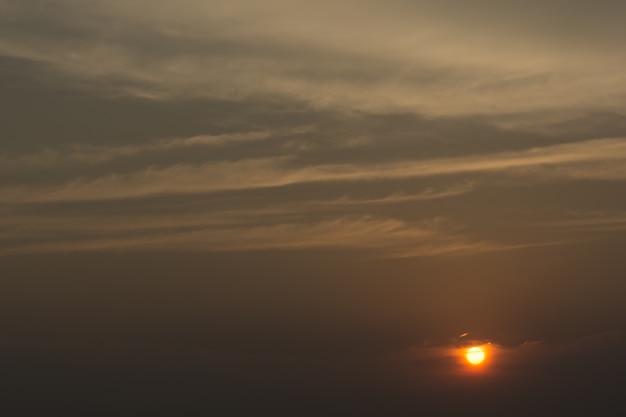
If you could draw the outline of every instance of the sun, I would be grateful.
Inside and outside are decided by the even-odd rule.
[[[466,351],[465,356],[468,362],[472,365],[479,365],[483,363],[486,357],[485,350],[481,347],[474,346],[470,348]]]

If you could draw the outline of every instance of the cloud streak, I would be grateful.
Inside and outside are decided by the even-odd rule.
[[[297,161],[290,157],[282,157],[213,162],[200,165],[180,164],[165,168],[149,168],[127,174],[112,174],[94,179],[77,179],[63,184],[47,186],[6,186],[0,189],[0,201],[7,203],[108,200],[147,197],[151,195],[201,193],[229,190],[244,190],[319,182],[356,181],[373,181],[479,173],[499,172],[538,180],[607,179],[626,180],[626,170],[623,163],[626,158],[626,140],[622,138],[594,140],[535,148],[522,151],[459,157],[372,164],[322,164],[306,166],[297,166]]]
[[[77,144],[61,149],[45,149],[40,152],[12,157],[5,155],[0,155],[0,170],[32,170],[46,168],[54,168],[65,167],[69,164],[85,164],[89,165],[100,164],[121,158],[131,157],[147,153],[162,153],[179,149],[210,148],[256,141],[261,141],[273,138],[278,138],[289,135],[306,133],[310,128],[302,127],[295,129],[286,129],[274,131],[260,131],[215,135],[199,135],[191,137],[181,138],[162,139],[142,144],[115,146],[104,146]]]
[[[618,232],[626,230],[626,213],[622,212],[588,212],[586,213],[573,213],[572,219],[549,223],[549,226],[565,229],[586,232]]]
[[[217,225],[200,227],[196,226],[192,231],[183,230],[154,233],[128,234],[116,237],[100,237],[96,234],[87,238],[79,236],[72,239],[70,230],[79,231],[83,234],[87,231],[78,224],[66,223],[64,237],[48,238],[41,241],[18,244],[0,249],[0,254],[7,255],[30,253],[71,252],[164,251],[205,251],[220,252],[264,250],[341,249],[372,250],[385,257],[427,256],[449,254],[464,254],[496,250],[501,250],[502,246],[480,242],[472,242],[460,236],[451,235],[430,222],[410,224],[400,220],[363,217],[359,218],[339,218],[310,223],[285,223],[268,226]],[[176,225],[184,225],[184,221]]]

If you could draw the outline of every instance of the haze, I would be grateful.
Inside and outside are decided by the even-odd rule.
[[[453,415],[572,415],[575,411],[604,416],[618,403],[625,383],[626,245],[626,2],[614,0],[328,1],[0,0],[0,361],[10,415],[352,416]],[[458,357],[471,344],[490,344],[493,350],[479,372],[470,372]]]

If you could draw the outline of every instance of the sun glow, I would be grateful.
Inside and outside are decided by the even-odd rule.
[[[471,347],[466,351],[465,356],[468,362],[472,365],[479,365],[483,363],[485,359],[486,355],[484,349],[480,347]]]

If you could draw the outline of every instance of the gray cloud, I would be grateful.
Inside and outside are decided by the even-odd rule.
[[[6,186],[0,189],[0,201],[14,202],[102,200],[139,197],[167,193],[199,193],[215,191],[275,187],[302,183],[344,181],[367,181],[500,171],[536,179],[607,179],[622,180],[626,178],[623,161],[626,157],[626,140],[618,139],[602,139],[530,149],[524,151],[416,161],[409,161],[363,165],[349,164],[332,164],[305,166],[290,166],[290,157],[284,157],[222,161],[199,165],[179,164],[161,169],[153,167],[128,174],[111,174],[95,179],[78,178],[64,184],[45,186]]]
[[[202,251],[221,252],[255,250],[288,249],[293,250],[317,248],[375,250],[389,256],[419,256],[449,254],[463,254],[506,249],[508,248],[484,242],[471,242],[462,237],[450,235],[427,223],[413,225],[394,219],[359,218],[351,219],[338,218],[316,223],[294,224],[285,223],[269,226],[244,227],[239,225],[228,226],[220,224],[209,227],[211,220],[202,227],[196,220],[193,231],[184,230],[185,221],[173,222],[178,231],[147,233],[135,236],[126,234],[120,237],[95,237],[69,239],[71,229],[83,234],[90,231],[72,220],[65,227],[56,225],[57,233],[64,236],[61,240],[46,238],[38,229],[35,235],[44,241],[37,243],[16,244],[1,250],[2,255],[30,253],[100,251],[112,252],[125,251]],[[29,237],[23,227],[19,235],[23,237]],[[148,223],[151,228],[159,227],[157,223]],[[111,229],[104,227],[109,234]]]
[[[619,71],[624,60],[619,39],[624,29],[616,18],[625,6],[611,1],[591,11],[580,3],[548,2],[427,2],[282,2],[152,2],[149,9],[142,2],[57,0],[51,2],[1,1],[2,104],[9,116],[0,131],[8,139],[0,151],[0,208],[6,214],[1,234],[7,251],[132,250],[174,247],[188,251],[243,250],[334,247],[359,248],[394,256],[479,252],[563,244],[580,240],[580,226],[536,232],[537,226],[570,211],[577,200],[567,184],[624,181],[624,77]],[[450,221],[422,241],[423,221],[446,218]],[[556,186],[568,197],[549,211],[543,206]],[[620,199],[600,198],[596,205],[620,213]],[[516,196],[524,214],[497,199],[498,195]],[[367,243],[380,233],[380,245]],[[580,24],[590,31],[572,30]],[[606,227],[619,228],[619,220]]]
[[[131,157],[146,153],[168,152],[178,149],[210,147],[217,147],[229,144],[235,144],[243,142],[257,141],[284,136],[290,134],[307,132],[306,128],[269,132],[262,131],[233,134],[209,135],[202,135],[185,138],[161,139],[151,143],[132,145],[110,146],[85,145],[77,144],[62,150],[48,148],[33,154],[22,155],[12,158],[5,155],[0,155],[0,170],[29,170],[65,167],[69,164],[85,164],[89,165],[105,163],[115,159]]]
[[[595,13],[558,2],[520,6],[514,2],[504,7],[490,2],[468,5],[456,2],[410,4],[405,2],[321,3],[246,2],[229,5],[191,1],[175,5],[156,1],[149,11],[136,2],[90,2],[59,1],[44,10],[9,2],[3,41],[0,45],[3,54],[47,63],[62,72],[91,80],[113,80],[104,88],[121,93],[155,99],[190,96],[244,99],[260,95],[276,95],[297,99],[322,107],[346,107],[384,111],[402,109],[433,114],[480,114],[581,108],[616,109],[624,104],[624,77],[617,69],[624,60],[618,40],[623,30],[615,19],[624,6],[610,1]],[[590,31],[571,30],[580,21],[588,24]],[[595,33],[581,41],[571,33]],[[20,31],[30,23],[35,31]]]

